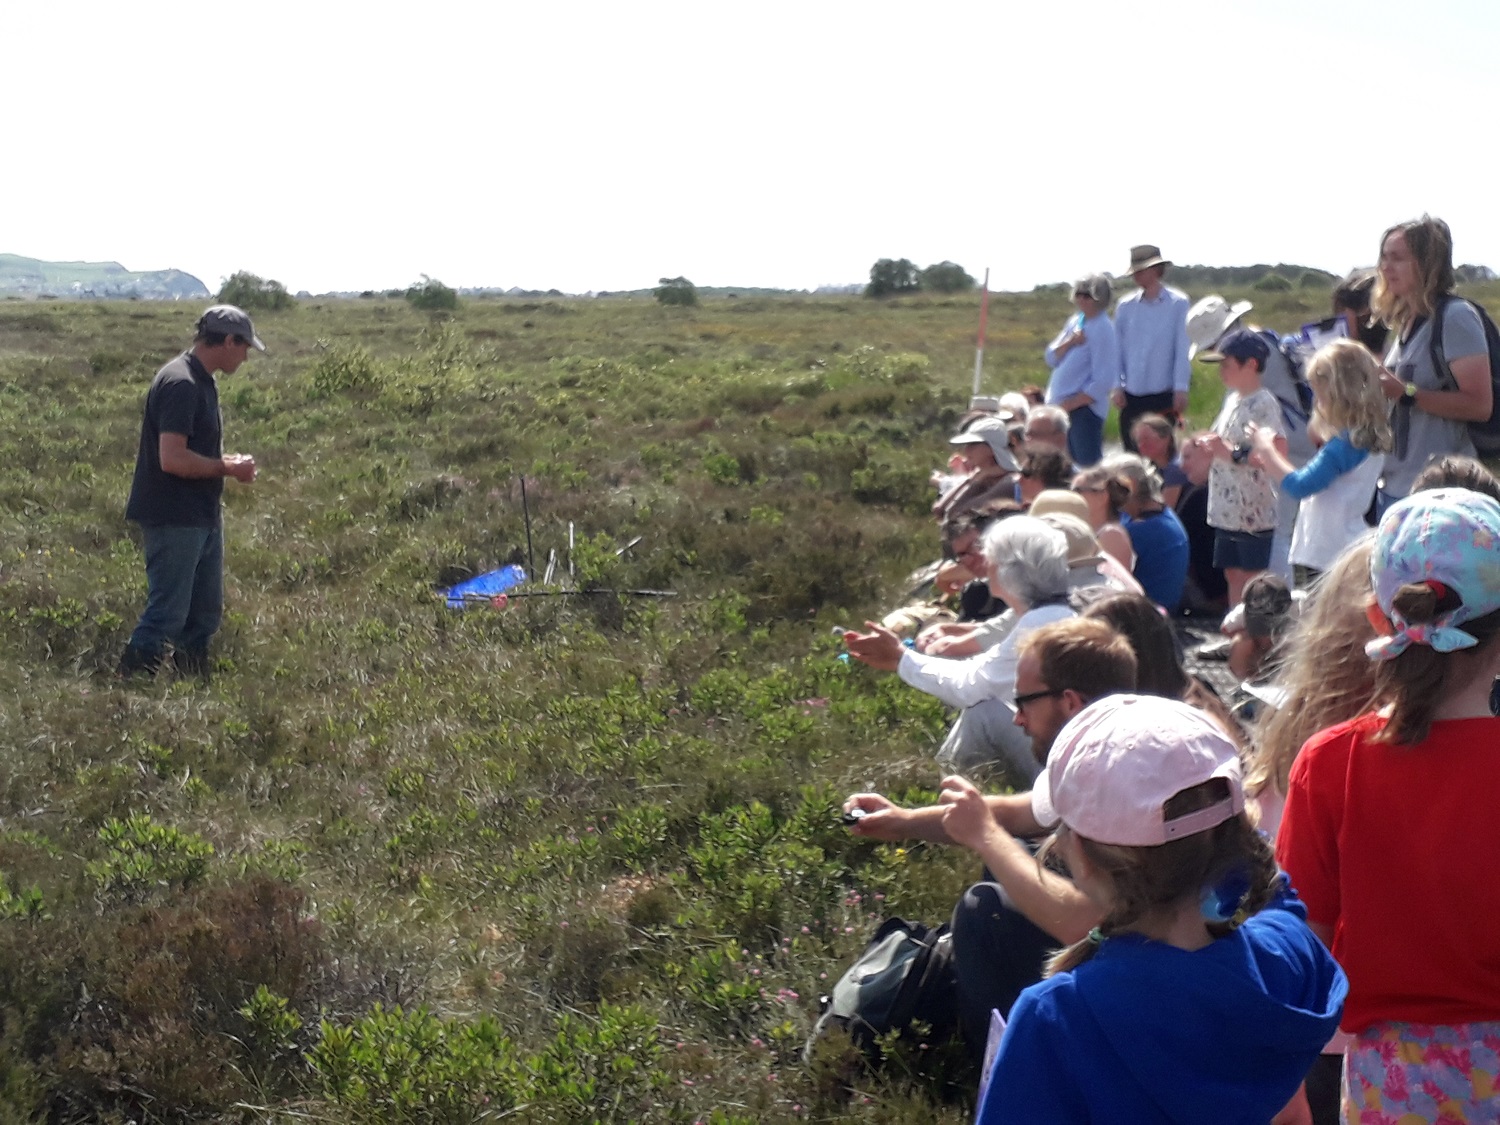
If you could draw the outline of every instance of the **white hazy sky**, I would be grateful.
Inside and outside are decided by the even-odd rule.
[[[0,250],[53,260],[117,260],[132,269],[184,268],[211,287],[240,268],[313,292],[406,286],[425,273],[453,285],[597,290],[647,287],[666,274],[708,285],[803,287],[863,281],[877,257],[956,261],[1002,290],[1125,268],[1130,244],[1156,241],[1174,261],[1223,265],[1285,260],[1340,271],[1373,261],[1382,229],[1427,210],[1453,225],[1456,259],[1500,267],[1494,128],[1500,5],[1496,0],[1101,0],[889,3],[816,0],[731,5],[705,0],[359,3],[340,0],[0,2],[8,107],[0,144]]]

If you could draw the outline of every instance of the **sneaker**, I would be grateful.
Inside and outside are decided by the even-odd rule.
[[[162,656],[160,652],[153,653],[127,645],[123,652],[116,669],[117,678],[126,679],[139,675],[154,676],[159,671],[162,661]]]
[[[195,678],[206,685],[211,679],[211,662],[206,649],[177,649],[172,652],[172,661],[175,673],[180,678]]]

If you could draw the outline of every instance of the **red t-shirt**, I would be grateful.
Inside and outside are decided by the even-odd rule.
[[[1425,742],[1408,748],[1370,740],[1386,720],[1368,715],[1321,732],[1305,744],[1292,768],[1287,802],[1276,845],[1277,857],[1307,908],[1310,921],[1333,927],[1333,953],[1349,976],[1350,990],[1341,1025],[1355,1033],[1380,1020],[1449,1025],[1500,1018],[1500,727],[1500,719],[1480,718],[1436,722]]]

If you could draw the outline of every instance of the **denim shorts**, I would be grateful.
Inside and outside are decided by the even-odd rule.
[[[1275,529],[1259,532],[1244,532],[1215,529],[1213,565],[1220,569],[1265,570],[1269,565]]]

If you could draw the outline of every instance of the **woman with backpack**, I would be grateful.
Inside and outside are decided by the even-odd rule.
[[[1392,404],[1393,452],[1387,456],[1377,503],[1380,512],[1410,492],[1413,480],[1431,457],[1447,454],[1475,455],[1467,423],[1488,421],[1493,407],[1490,362],[1484,320],[1476,306],[1453,295],[1455,284],[1451,232],[1444,221],[1427,216],[1389,228],[1382,237],[1373,308],[1397,336],[1387,356],[1380,386]],[[1442,323],[1435,341],[1434,323]]]

